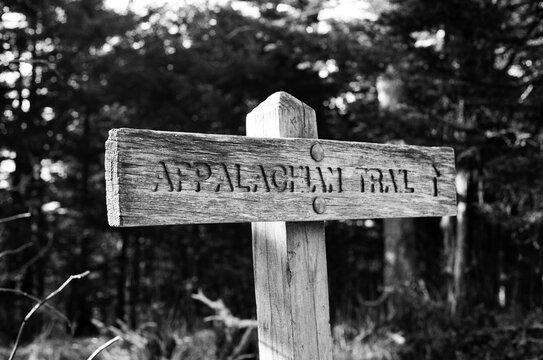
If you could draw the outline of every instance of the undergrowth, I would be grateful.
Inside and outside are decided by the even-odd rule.
[[[480,308],[462,316],[451,316],[442,304],[415,296],[406,296],[403,300],[401,313],[395,313],[379,323],[368,318],[354,322],[343,321],[332,326],[334,345],[333,353],[336,360],[508,360],[518,359],[529,360],[541,359],[543,352],[543,315],[540,309],[535,309],[530,314],[506,313]],[[201,324],[198,330],[190,331],[182,324],[167,321],[146,323],[135,329],[130,329],[126,324],[119,322],[113,326],[95,322],[101,333],[98,337],[79,339],[38,337],[33,343],[21,347],[16,360],[51,360],[86,359],[93,350],[112,336],[120,336],[124,341],[103,351],[100,358],[106,360],[230,360],[257,359],[258,343],[255,327],[234,327],[212,315],[212,320]],[[0,352],[0,359],[7,359],[8,349]]]

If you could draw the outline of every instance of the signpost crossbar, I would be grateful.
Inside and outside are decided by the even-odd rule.
[[[281,91],[272,95],[247,115],[247,136],[193,134],[130,129],[111,129],[106,145],[105,163],[108,219],[111,226],[135,226],[204,223],[252,222],[253,252],[260,360],[330,360],[332,356],[332,339],[330,334],[324,220],[456,215],[455,164],[452,148],[345,142],[318,139],[315,112],[308,105]]]

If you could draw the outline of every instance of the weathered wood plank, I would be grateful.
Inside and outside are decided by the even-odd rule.
[[[287,260],[286,227],[284,222],[261,222],[252,224],[253,254],[253,260],[255,283],[255,296],[257,312],[259,347],[260,358],[272,360],[285,359],[292,359],[294,343],[292,337],[292,324],[290,311],[291,307],[291,297],[288,292],[289,284],[287,280]]]
[[[272,139],[237,136],[195,134],[126,129],[111,130],[106,145],[106,183],[109,223],[114,226],[161,225],[171,224],[270,221],[310,221],[340,219],[433,216],[454,215],[456,211],[455,170],[453,150],[449,148],[406,146],[305,139]],[[325,207],[314,209],[315,198],[320,198],[316,204]]]
[[[260,359],[273,360],[293,359],[300,360],[332,360],[332,339],[330,330],[326,255],[323,222],[253,222],[252,226],[253,236],[253,249],[259,342]],[[271,137],[317,137],[315,113],[312,109],[286,93],[276,93],[270,97],[247,116],[247,134],[252,136]]]

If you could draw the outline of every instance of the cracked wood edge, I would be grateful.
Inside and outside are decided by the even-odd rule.
[[[108,223],[112,226],[123,226],[120,209],[118,167],[119,163],[118,158],[118,145],[117,136],[118,130],[114,129],[109,131],[109,136],[105,146],[105,160],[106,200]]]

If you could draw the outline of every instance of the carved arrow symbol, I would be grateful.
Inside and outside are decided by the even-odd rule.
[[[437,181],[438,177],[442,176],[441,175],[441,174],[438,170],[434,164],[432,164],[432,166],[436,174],[436,175],[433,179],[434,192],[433,196],[437,197],[438,196]]]

